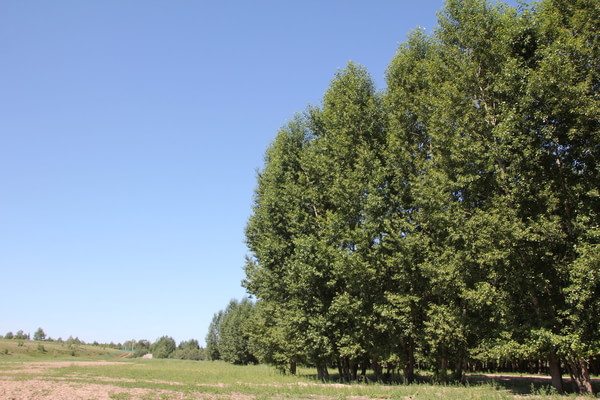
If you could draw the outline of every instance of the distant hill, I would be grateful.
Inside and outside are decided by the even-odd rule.
[[[53,359],[60,360],[115,360],[125,358],[130,356],[132,352],[124,350],[119,350],[103,345],[97,345],[79,344],[64,342],[35,341],[31,340],[0,339],[0,362],[4,362],[30,360],[49,360]]]

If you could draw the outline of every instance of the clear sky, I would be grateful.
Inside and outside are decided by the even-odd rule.
[[[318,104],[335,72],[351,60],[366,66],[380,89],[384,86],[384,72],[399,45],[417,25],[432,31],[443,0],[305,0],[301,1],[107,0],[1,1],[0,7],[0,334],[21,329],[32,334],[41,326],[51,338],[77,336],[84,341],[115,342],[171,336],[177,341],[204,338],[213,314],[226,306],[229,300],[247,295],[241,285],[245,253],[244,228],[251,209],[257,169],[262,166],[264,151],[282,125],[309,104]]]

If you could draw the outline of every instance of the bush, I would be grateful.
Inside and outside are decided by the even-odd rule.
[[[156,341],[150,348],[152,354],[154,358],[168,358],[176,350],[176,346],[175,342],[173,338],[167,336],[163,336]]]

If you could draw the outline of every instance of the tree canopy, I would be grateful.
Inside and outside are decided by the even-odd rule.
[[[592,392],[588,371],[600,355],[600,139],[599,52],[600,4],[593,0],[545,0],[518,9],[484,0],[447,0],[433,35],[417,29],[398,50],[387,70],[386,89],[378,93],[367,71],[353,62],[335,75],[319,106],[311,107],[281,128],[265,155],[265,165],[258,175],[253,211],[245,231],[250,254],[246,264],[245,288],[257,298],[254,319],[259,322],[250,338],[260,358],[279,365],[301,362],[316,366],[320,377],[325,379],[328,366],[336,365],[341,376],[351,379],[368,366],[381,376],[383,363],[401,366],[406,382],[413,379],[416,360],[428,365],[439,379],[462,378],[465,368],[477,365],[544,362],[558,391],[562,391],[561,371],[568,371],[580,392]]]

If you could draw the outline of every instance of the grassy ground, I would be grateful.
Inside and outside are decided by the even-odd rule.
[[[116,358],[120,358],[129,353],[111,348],[99,346],[85,345],[70,345],[66,343],[48,342],[44,341],[14,340],[0,339],[0,363],[14,361],[33,361],[56,360],[64,361],[71,360],[96,360]]]
[[[56,368],[41,369],[32,370],[29,363],[20,363],[21,371],[12,369],[10,374],[11,378],[26,384],[40,379],[62,383],[67,382],[78,385],[95,384],[111,385],[111,398],[134,399],[150,399],[150,393],[160,394],[160,399],[205,399],[212,398],[251,399],[300,399],[339,400],[396,399],[400,400],[413,399],[503,399],[512,397],[508,392],[487,384],[470,387],[421,385],[401,386],[346,384],[323,384],[308,377],[313,370],[299,370],[300,376],[285,376],[267,366],[236,366],[221,362],[201,362],[174,360],[134,360],[116,364],[110,363],[90,363],[83,365],[74,362],[57,364]],[[132,389],[146,389],[139,397],[135,397],[132,393]],[[0,362],[0,377],[5,372]],[[12,362],[11,368],[18,367]]]
[[[3,389],[1,385],[13,385],[11,395],[15,398],[52,399],[57,398],[91,398],[95,399],[152,400],[180,399],[185,400],[210,399],[257,400],[261,399],[292,400],[304,399],[319,400],[336,400],[340,399],[357,400],[379,399],[388,400],[469,399],[513,399],[521,396],[530,399],[557,399],[566,397],[552,395],[547,381],[509,378],[492,380],[481,376],[474,379],[467,385],[433,385],[424,383],[408,385],[356,384],[322,383],[314,379],[314,370],[300,368],[297,376],[282,375],[273,368],[264,365],[250,366],[236,366],[221,362],[198,362],[194,361],[125,359],[115,362],[102,362],[119,360],[123,355],[112,349],[90,346],[79,346],[74,357],[66,345],[43,343],[46,351],[39,351],[37,342],[26,342],[21,346],[11,341],[0,341],[0,395]],[[87,389],[92,391],[80,396],[75,392],[70,392],[62,397],[51,397],[66,386],[70,390]],[[26,387],[39,386],[38,392],[20,395]],[[3,354],[3,349],[8,349],[8,354]],[[81,362],[90,359],[94,362]]]

